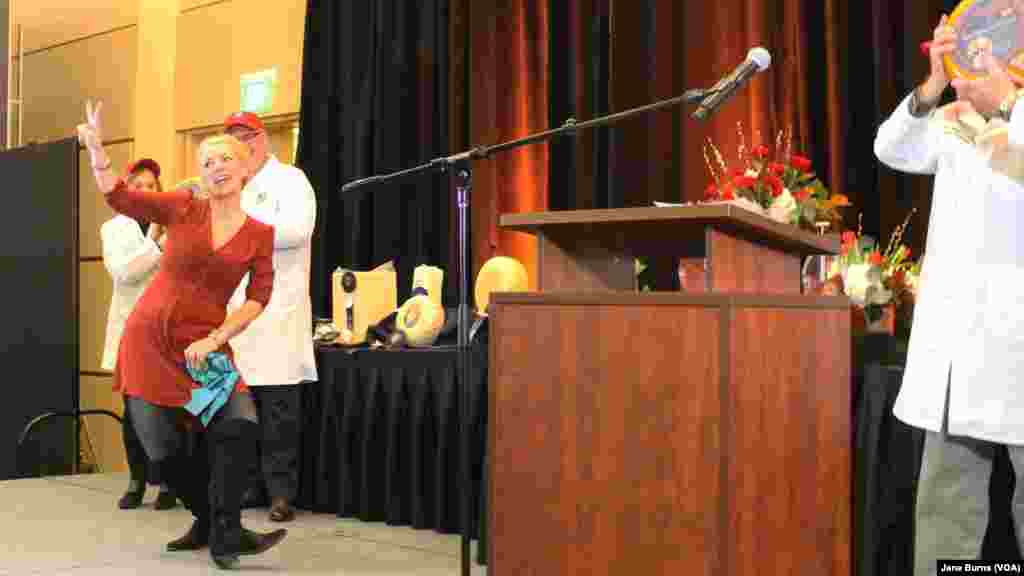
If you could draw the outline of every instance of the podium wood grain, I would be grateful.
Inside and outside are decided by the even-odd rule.
[[[544,294],[496,294],[493,298],[489,419],[490,573],[496,576],[567,574],[615,575],[690,574],[714,576],[849,575],[850,558],[850,366],[848,301],[844,298],[793,296],[752,296],[561,292]]]

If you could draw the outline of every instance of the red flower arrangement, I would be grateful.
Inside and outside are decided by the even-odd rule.
[[[849,200],[841,194],[831,194],[813,172],[812,163],[807,157],[792,153],[792,135],[781,130],[776,137],[774,156],[768,146],[761,144],[747,150],[741,125],[737,124],[740,137],[736,164],[730,167],[717,147],[709,140],[704,147],[705,162],[713,180],[705,190],[705,202],[732,202],[769,216],[778,221],[812,228],[819,222],[837,223],[842,219],[836,208],[850,205]]]

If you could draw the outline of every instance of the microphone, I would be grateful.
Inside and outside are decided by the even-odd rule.
[[[764,47],[755,47],[748,52],[747,59],[733,70],[729,75],[723,78],[711,89],[711,93],[701,102],[697,109],[692,115],[693,119],[704,120],[756,73],[769,68],[771,63],[771,55]]]

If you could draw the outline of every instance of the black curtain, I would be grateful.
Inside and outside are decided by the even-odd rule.
[[[341,195],[340,186],[357,178],[404,169],[449,153],[449,0],[350,2],[309,0],[307,7],[301,101],[300,136],[296,164],[305,171],[317,193],[318,219],[313,241],[312,292],[314,315],[330,317],[330,274],[339,266],[362,271],[394,259],[398,270],[399,303],[409,296],[413,267],[429,263],[451,271],[456,258],[451,254],[452,196],[447,175],[423,174],[383,185],[367,186]],[[444,302],[454,303],[457,280],[446,275]]]

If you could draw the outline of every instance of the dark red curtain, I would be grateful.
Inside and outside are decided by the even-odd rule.
[[[491,144],[558,125],[570,117],[582,120],[676,96],[689,88],[708,87],[743,61],[752,46],[765,46],[773,56],[772,68],[756,77],[704,123],[689,118],[693,108],[659,112],[483,162],[476,169],[474,246],[477,264],[494,253],[514,255],[532,264],[532,245],[527,238],[495,232],[498,214],[511,211],[648,205],[653,200],[695,200],[709,182],[701,147],[709,138],[728,156],[735,153],[742,132],[747,142],[772,142],[779,129],[792,130],[796,148],[812,159],[816,169],[832,190],[848,195],[855,206],[849,209],[846,226],[854,229],[860,216],[865,232],[885,239],[913,208],[919,209],[906,238],[916,253],[923,247],[932,179],[895,173],[879,165],[871,147],[877,127],[906,93],[924,78],[928,64],[918,50],[943,12],[952,9],[953,0],[922,0],[915,2],[816,0],[720,0],[714,3],[665,0],[505,0],[486,6],[463,4],[469,45],[467,57],[470,119],[466,144]]]

